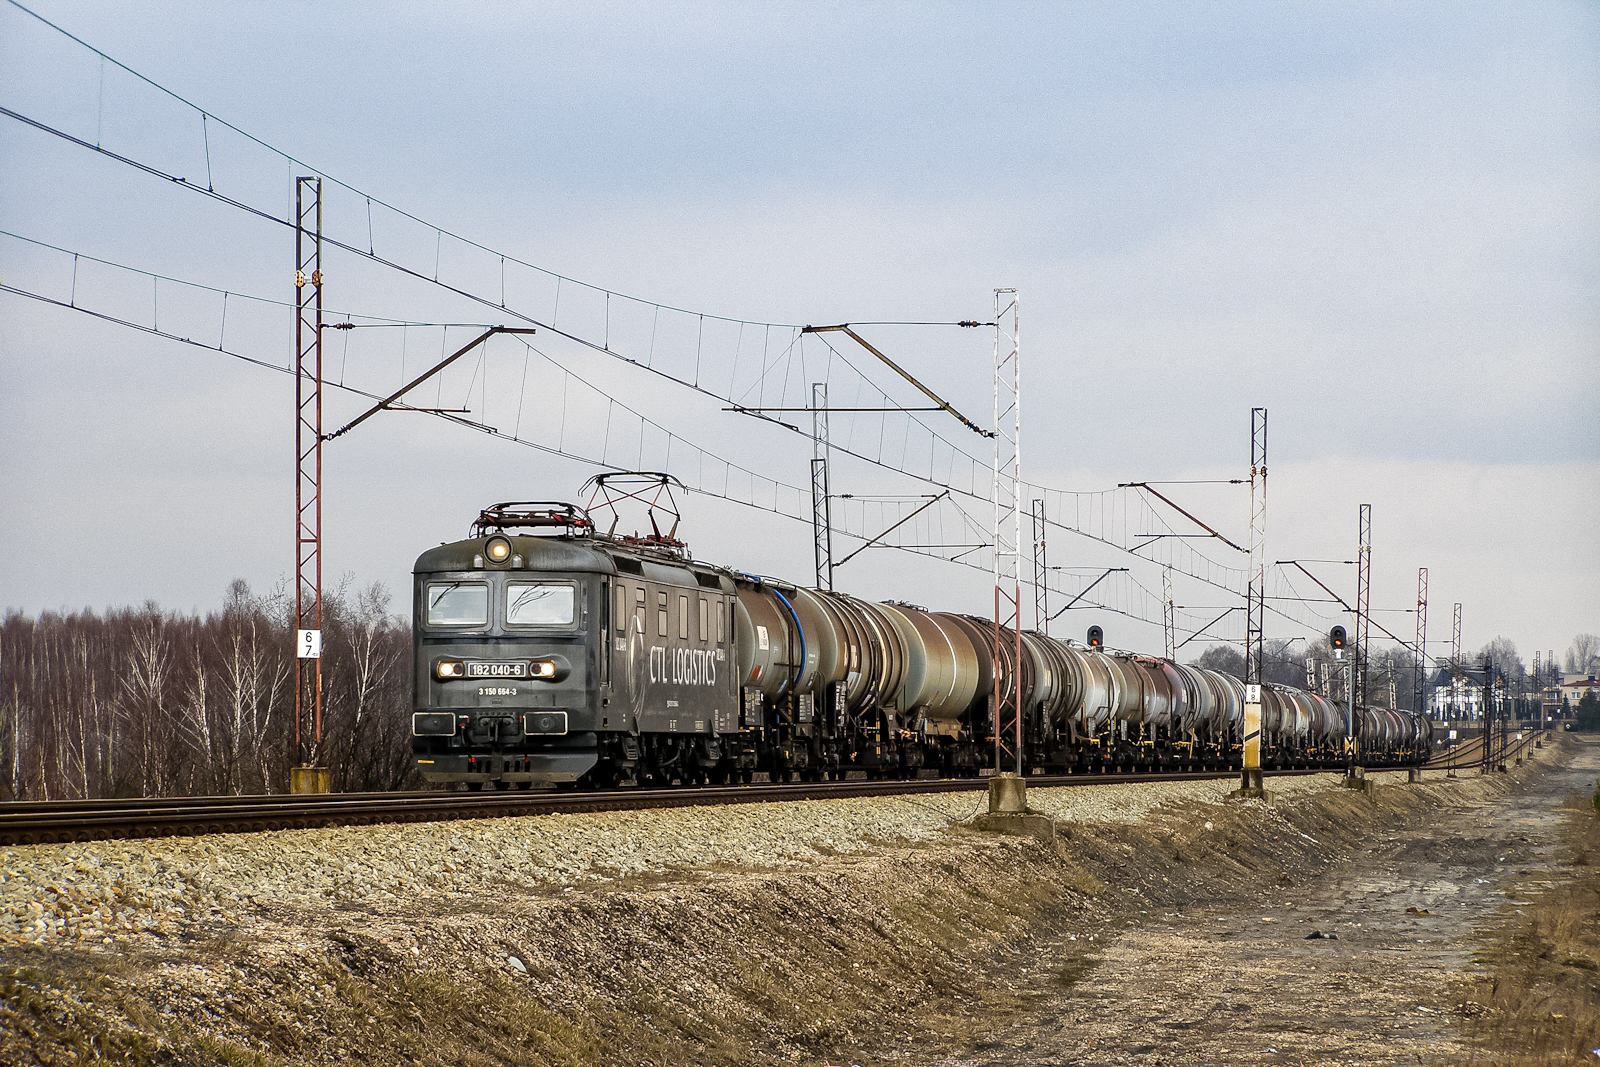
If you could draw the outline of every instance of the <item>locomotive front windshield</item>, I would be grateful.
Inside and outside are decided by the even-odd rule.
[[[576,591],[573,585],[565,583],[534,583],[508,582],[505,621],[511,627],[569,627],[574,623],[576,614]]]
[[[431,627],[482,627],[487,625],[489,614],[489,591],[486,583],[458,581],[429,583],[426,590],[426,622]]]

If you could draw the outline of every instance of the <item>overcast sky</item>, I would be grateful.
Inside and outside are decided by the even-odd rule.
[[[36,0],[38,13],[204,110],[306,163],[293,168],[10,7],[0,9],[0,106],[282,217],[294,173],[324,173],[362,191],[329,193],[328,232],[530,314],[635,358],[745,360],[728,378],[744,390],[757,332],[672,338],[659,315],[567,285],[558,299],[531,269],[498,278],[488,258],[383,210],[385,203],[513,258],[620,293],[754,324],[989,319],[998,285],[1022,291],[1026,475],[1055,489],[1096,491],[1129,481],[1246,477],[1250,407],[1270,409],[1269,559],[1354,559],[1358,504],[1374,505],[1374,604],[1384,625],[1409,638],[1418,566],[1430,567],[1430,639],[1448,639],[1451,604],[1463,603],[1468,648],[1504,634],[1528,657],[1600,625],[1600,13],[1591,4],[538,5],[101,5]],[[0,293],[0,606],[31,611],[143,603],[210,611],[234,576],[263,591],[292,574],[292,379],[272,371],[9,293]],[[10,118],[0,118],[0,230],[80,253],[79,260],[0,237],[0,282],[282,365],[290,359],[290,313],[242,297],[292,298],[289,232]],[[415,414],[386,414],[327,447],[326,574],[389,584],[404,610],[410,563],[424,547],[463,535],[477,508],[494,500],[572,498],[595,468]],[[807,484],[807,442],[726,412],[717,401],[547,334],[534,342],[554,360],[689,443],[796,487]],[[530,440],[607,449],[564,373],[503,338],[429,398]],[[804,581],[812,569],[806,524],[709,497],[690,496],[682,530],[699,558]],[[327,306],[414,322],[516,323],[506,314],[330,250]],[[973,417],[990,418],[991,332],[883,326],[862,331]],[[875,549],[838,572],[846,591],[983,613],[991,595],[983,573]],[[472,332],[356,330],[329,343],[343,381],[379,391]],[[1106,585],[1127,610],[1161,571],[1081,538],[1051,535],[1052,565],[1132,568]],[[1234,486],[1173,486],[1167,491],[1238,542],[1246,533],[1249,494]],[[1159,608],[1151,621],[1074,610],[1051,630],[1072,636],[1101,621],[1116,645],[1160,651]],[[841,461],[835,491],[917,493],[929,487]],[[183,287],[88,264],[86,255],[230,291],[228,309]],[[1175,597],[1198,619],[1238,602],[1180,574]],[[1325,604],[1269,621],[1268,636],[1296,637],[1339,617]],[[948,420],[928,425],[982,459],[988,446]],[[1312,566],[1348,599],[1353,567]],[[359,412],[360,397],[330,396],[330,423]],[[1192,546],[1233,568],[1243,561],[1214,540]],[[918,397],[874,373],[900,404]],[[802,403],[803,373],[779,395]]]

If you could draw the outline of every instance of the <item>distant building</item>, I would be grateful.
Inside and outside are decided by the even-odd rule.
[[[1430,706],[1432,717],[1437,720],[1470,720],[1483,718],[1483,697],[1482,672],[1464,669],[1458,679],[1449,667],[1443,667],[1436,671],[1431,681],[1432,696]]]
[[[1590,693],[1600,694],[1600,678],[1595,675],[1577,675],[1569,674],[1563,676],[1563,682],[1560,688],[1561,697],[1568,702],[1569,706],[1574,708],[1584,696]]]

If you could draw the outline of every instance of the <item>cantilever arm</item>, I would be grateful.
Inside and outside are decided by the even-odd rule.
[[[402,396],[435,374],[443,370],[466,353],[496,334],[534,334],[536,330],[529,328],[512,328],[497,326],[491,328],[405,385],[341,428],[323,436],[323,440],[331,440],[345,434],[376,413],[389,407]]]
[[[834,565],[835,568],[841,567],[863,551],[879,542],[891,532],[923,511],[949,495],[950,490],[945,490],[930,499],[876,536],[872,538]]]
[[[1126,573],[1129,568],[1108,568],[1105,572],[1083,589],[1066,605],[1049,618],[1053,621],[1076,604],[1091,590],[1112,573]]]
[[[1225,536],[1176,503],[1166,496],[1153,488],[1148,482],[1135,482],[1133,483],[1122,483],[1117,487],[1121,488],[1130,487],[1143,489],[1163,502],[1203,529],[1211,536],[1240,552],[1247,552],[1247,550]]]
[[[858,334],[847,323],[830,326],[805,326],[801,333],[843,332],[854,340],[924,394],[940,409],[951,415],[968,428],[983,437],[995,437],[994,431],[985,430],[962,414]]]

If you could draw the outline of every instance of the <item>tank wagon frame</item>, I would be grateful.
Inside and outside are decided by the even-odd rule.
[[[993,763],[992,699],[1021,671],[1025,768],[1030,773],[1232,769],[1240,765],[1245,686],[1231,676],[1145,655],[1096,649],[1024,631],[1019,663],[1008,638],[995,660],[991,621],[897,602],[878,603],[695,562],[672,534],[626,537],[599,532],[585,509],[565,502],[506,502],[482,511],[470,538],[423,552],[414,568],[415,693],[412,743],[418,767],[430,785],[482,788],[729,783],[763,772],[776,781],[821,780],[863,771],[867,777],[977,776]],[[1263,686],[1263,763],[1269,767],[1344,766],[1345,712],[1322,696],[1281,685]],[[1430,721],[1404,712],[1367,708],[1357,712],[1362,763],[1373,766],[1420,764],[1431,748]]]

